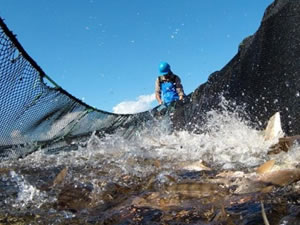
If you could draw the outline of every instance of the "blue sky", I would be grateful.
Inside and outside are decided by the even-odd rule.
[[[200,84],[205,82],[210,74],[226,65],[237,52],[239,43],[246,37],[252,34],[258,29],[266,7],[274,1],[270,0],[25,0],[1,0],[0,15],[28,53],[53,80],[74,96],[99,109],[112,112],[114,107],[121,113],[143,110],[157,105],[153,98],[155,80],[158,75],[158,66],[161,61],[169,62],[174,73],[180,75],[186,94],[192,93]]]

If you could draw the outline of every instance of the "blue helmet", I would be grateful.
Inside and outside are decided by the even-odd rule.
[[[171,72],[170,65],[166,62],[161,62],[159,66],[159,73],[162,75],[169,74],[167,73]]]

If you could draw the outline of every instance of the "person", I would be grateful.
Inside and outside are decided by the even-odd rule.
[[[178,100],[182,100],[183,99],[185,94],[184,93],[183,86],[182,86],[180,78],[171,71],[171,69],[170,65],[166,62],[161,62],[159,65],[159,74],[160,74],[157,78],[155,84],[155,96],[159,104],[164,104],[168,106],[170,103]]]

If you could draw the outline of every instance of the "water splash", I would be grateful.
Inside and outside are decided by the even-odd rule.
[[[148,188],[148,183],[152,183],[154,189],[161,189],[175,181],[180,183],[180,172],[185,170],[183,165],[194,165],[198,162],[203,162],[215,170],[231,169],[242,173],[247,171],[250,167],[256,167],[271,158],[267,153],[274,141],[265,141],[263,132],[250,127],[248,122],[239,116],[242,110],[224,110],[220,111],[211,111],[207,113],[205,132],[200,134],[183,131],[172,132],[172,125],[169,119],[145,123],[142,129],[132,130],[130,139],[124,137],[122,132],[99,137],[95,131],[88,139],[77,143],[77,150],[68,149],[52,153],[45,149],[41,149],[21,159],[4,161],[0,163],[0,168],[10,168],[11,171],[4,182],[8,182],[8,186],[14,186],[16,190],[14,197],[8,197],[4,205],[7,209],[25,212],[51,212],[55,219],[48,223],[59,223],[63,221],[77,218],[78,214],[65,208],[58,208],[65,202],[77,210],[82,210],[80,215],[85,215],[85,210],[72,201],[75,196],[86,193],[91,202],[80,201],[88,207],[105,207],[107,198],[113,202],[115,195],[123,190],[131,190],[137,188],[142,192]],[[277,164],[284,164],[285,168],[298,166],[300,158],[299,145],[295,145],[289,152],[273,156]],[[68,168],[68,172],[60,184],[54,187],[53,183],[58,173],[64,168]],[[40,183],[48,185],[47,191],[42,191]],[[25,175],[21,172],[24,168],[31,173]],[[225,101],[223,109],[227,109],[229,103]],[[33,171],[40,171],[40,176],[36,176]],[[125,191],[123,195],[127,195]]]
[[[164,161],[164,166],[172,168],[174,163],[185,161],[197,161],[202,160],[214,166],[226,169],[238,169],[256,166],[267,160],[267,153],[272,142],[265,141],[262,132],[252,128],[243,120],[235,113],[212,111],[207,114],[206,132],[201,134],[196,134],[183,131],[170,133],[170,121],[166,120],[157,125],[150,124],[146,125],[144,129],[135,131],[134,136],[129,140],[124,138],[119,134],[110,135],[100,138],[94,133],[91,136],[77,151],[61,152],[54,156],[50,154],[43,154],[43,151],[38,151],[19,162],[29,166],[35,165],[37,167],[44,166],[62,166],[75,167],[88,165],[92,167],[97,167],[108,164],[114,165],[125,173],[130,174],[147,174],[149,168],[138,162],[149,159]]]
[[[33,204],[34,204],[34,207],[39,208],[45,202],[47,198],[47,195],[36,188],[29,183],[22,175],[18,175],[15,171],[11,171],[10,174],[12,179],[11,180],[15,182],[18,189],[18,194],[14,204],[13,203],[13,207],[18,208],[25,208]]]

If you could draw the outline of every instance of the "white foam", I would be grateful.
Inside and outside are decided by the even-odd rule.
[[[269,158],[267,153],[272,142],[264,140],[263,132],[257,130],[250,127],[245,120],[240,119],[237,113],[230,113],[226,110],[222,113],[212,111],[208,113],[206,128],[207,132],[200,134],[196,134],[184,131],[170,133],[171,126],[169,120],[159,121],[159,124],[149,124],[142,130],[136,130],[134,136],[129,140],[123,138],[120,134],[107,135],[103,138],[99,138],[94,133],[87,142],[85,147],[79,147],[78,151],[62,152],[56,155],[47,155],[40,151],[30,155],[23,159],[19,160],[19,164],[24,164],[30,166],[42,167],[66,166],[70,167],[83,165],[93,167],[105,167],[106,163],[112,165],[111,170],[120,170],[126,173],[140,175],[148,174],[153,168],[139,163],[139,160],[144,159],[158,160],[163,162],[162,167],[171,168],[179,162],[188,162],[203,161],[209,163],[209,165],[219,167],[226,169],[242,169],[259,165]],[[287,153],[285,159],[291,164],[297,164],[300,160],[295,150]]]
[[[11,176],[13,181],[15,181],[17,186],[19,190],[17,197],[14,204],[13,203],[13,207],[19,208],[23,208],[27,207],[32,204],[34,204],[34,207],[39,208],[43,203],[47,197],[47,196],[44,192],[40,192],[37,188],[31,185],[23,176],[18,174],[14,171],[11,171],[10,174]],[[46,200],[49,201],[49,200],[50,199]]]

